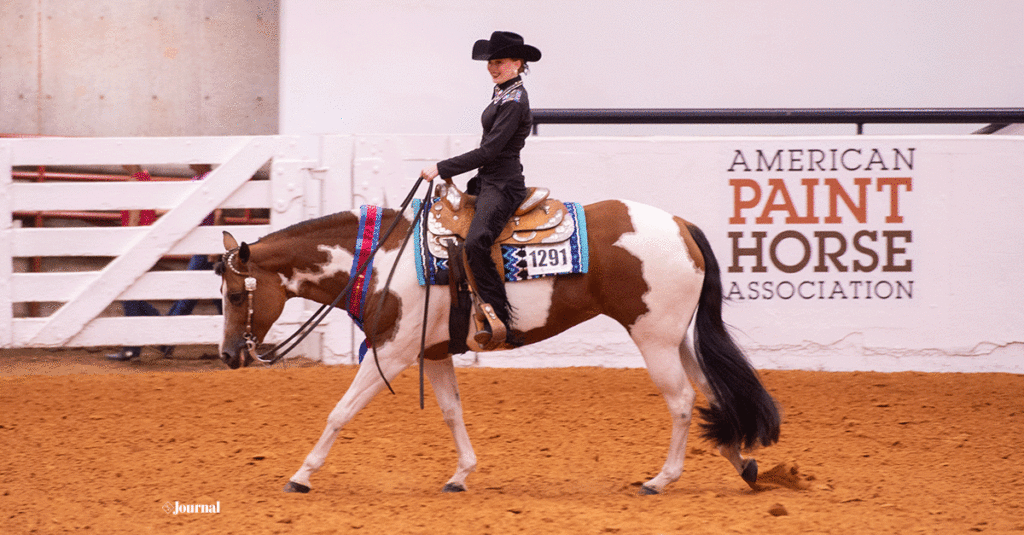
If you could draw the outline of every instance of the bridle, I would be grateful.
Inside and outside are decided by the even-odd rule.
[[[277,359],[265,359],[257,353],[258,340],[252,332],[252,320],[254,312],[254,293],[257,287],[257,279],[249,273],[241,271],[233,265],[233,261],[238,253],[239,248],[235,248],[223,254],[222,260],[225,266],[236,274],[245,277],[243,282],[247,297],[247,313],[246,326],[243,336],[247,350],[252,358],[265,363],[272,363]]]

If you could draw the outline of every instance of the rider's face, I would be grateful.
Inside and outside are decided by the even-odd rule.
[[[492,81],[496,84],[501,84],[517,76],[518,71],[522,64],[522,61],[517,59],[503,58],[499,59],[493,59],[488,61],[487,66],[488,71],[492,78]]]

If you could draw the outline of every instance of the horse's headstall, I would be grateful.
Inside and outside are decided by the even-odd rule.
[[[234,266],[234,260],[238,254],[239,248],[236,248],[224,253],[222,260],[225,266],[233,272],[241,276],[248,276],[249,274],[247,271],[243,272]]]
[[[257,279],[249,274],[248,271],[243,272],[234,266],[234,260],[237,256],[239,249],[236,248],[224,253],[222,257],[222,263],[229,269],[236,274],[244,277],[244,290],[251,293],[257,289]]]

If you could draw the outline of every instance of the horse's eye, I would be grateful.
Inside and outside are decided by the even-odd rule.
[[[243,292],[234,292],[229,294],[228,295],[228,299],[230,303],[236,306],[240,306],[243,302],[245,298]]]

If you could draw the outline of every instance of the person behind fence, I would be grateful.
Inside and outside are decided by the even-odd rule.
[[[541,59],[541,50],[525,43],[523,37],[513,32],[494,31],[488,40],[477,40],[472,49],[472,59],[487,62],[487,69],[495,86],[489,103],[482,113],[483,134],[479,147],[463,154],[438,162],[423,169],[420,176],[429,181],[439,176],[446,179],[476,169],[478,174],[468,181],[466,192],[477,196],[476,211],[467,236],[465,246],[467,262],[476,284],[479,300],[491,306],[510,334],[512,313],[501,278],[489,252],[499,234],[527,194],[520,153],[532,128],[532,116],[527,92],[523,84],[522,74],[528,71],[528,63]],[[504,340],[493,338],[486,344],[494,348],[504,342],[514,345],[522,344],[517,334]]]
[[[155,210],[131,210],[122,212],[122,226],[144,226],[152,224],[156,220]],[[125,316],[159,316],[160,312],[151,304],[145,301],[122,301]],[[198,302],[196,299],[181,299],[172,304],[167,316],[191,315]],[[124,347],[118,352],[107,356],[109,360],[125,361],[137,358],[141,355],[141,346]],[[213,270],[213,264],[207,255],[193,255],[185,270]],[[209,164],[194,164],[189,166],[195,174],[191,180],[195,181],[202,180],[212,170]],[[151,180],[150,174],[137,166],[127,166],[132,174],[132,180],[147,181]],[[211,211],[199,226],[222,224],[221,210]],[[157,348],[165,358],[171,358],[175,349],[174,345],[164,345]],[[218,313],[222,315],[222,302],[215,300]]]
[[[182,299],[175,302],[168,312],[167,316],[182,316],[191,314],[199,301],[195,299]],[[204,270],[213,270],[213,263],[208,255],[201,254],[192,256],[186,268],[187,271]],[[212,166],[205,164],[193,164],[189,166],[195,174],[191,181],[201,181],[211,172]],[[223,224],[222,210],[218,209],[206,216],[199,226],[219,225]],[[171,358],[175,349],[174,345],[167,345],[159,348],[165,358]],[[222,314],[222,301],[214,299],[218,314]]]
[[[152,225],[156,218],[155,210],[149,209],[145,210],[125,210],[121,212],[121,225],[127,227]],[[123,310],[125,316],[159,316],[160,312],[149,302],[138,300],[121,301]],[[107,355],[108,360],[125,361],[140,357],[142,348],[138,346],[127,346],[121,348],[118,352]],[[137,165],[124,166],[131,173],[131,180],[140,181],[149,181],[153,179],[148,172]]]

